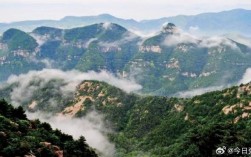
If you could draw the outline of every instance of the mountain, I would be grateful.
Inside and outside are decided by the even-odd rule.
[[[40,35],[38,36],[42,36],[51,35],[47,38],[54,38],[62,36],[63,30],[61,29],[51,27],[47,27],[44,26],[40,27],[39,27],[33,30],[32,33],[35,34]]]
[[[41,69],[44,65],[40,63],[37,63],[34,59],[38,50],[38,44],[34,38],[27,33],[24,32],[20,30],[14,29],[10,29],[5,32],[0,40],[0,64],[1,62],[0,71],[1,71],[0,75],[1,81],[4,79],[8,78],[11,74],[18,74],[25,73],[32,69],[37,70]]]
[[[67,156],[72,157],[76,156],[87,157],[97,157],[97,155],[92,148],[87,145],[84,136],[77,140],[73,140],[72,136],[65,134],[58,130],[53,130],[48,123],[42,123],[38,120],[28,120],[25,115],[22,107],[14,108],[4,100],[0,100],[0,117],[1,121],[0,128],[0,137],[1,141],[0,146],[0,156],[41,156],[54,157]]]
[[[107,22],[112,23],[116,23],[125,27],[129,28],[129,26],[132,27],[137,27],[138,23],[138,22],[132,19],[126,19],[118,18],[108,14],[100,14],[102,15],[92,16],[85,16],[81,17],[71,16],[64,17],[64,18],[60,20],[60,22],[65,23],[70,23],[74,21],[76,25],[84,24],[87,25],[98,23],[103,23]],[[72,26],[74,26],[73,24]]]
[[[45,91],[54,91],[52,85],[45,86],[34,93],[29,101],[21,104],[26,109],[33,112],[41,111],[73,117],[80,118],[87,114],[93,110],[105,116],[106,125],[112,125],[114,132],[110,133],[109,137],[111,141],[115,142],[116,148],[116,152],[115,156],[121,157],[128,156],[168,156],[217,156],[216,151],[217,148],[225,146],[229,149],[241,146],[246,146],[250,145],[250,109],[251,83],[244,84],[219,91],[212,92],[190,98],[171,98],[155,96],[142,96],[130,93],[126,93],[122,90],[109,85],[106,83],[95,81],[82,81],[76,88],[74,96],[63,104],[60,96],[48,95]],[[54,100],[55,104],[61,104],[55,109],[47,109],[49,102],[41,103],[48,96]],[[8,90],[2,89],[0,94],[6,97],[10,96],[12,92],[5,94]],[[15,91],[15,87],[7,86],[13,89],[8,91]],[[35,101],[37,105],[28,105]],[[39,93],[40,97],[32,97]]]
[[[251,38],[248,38],[241,35],[233,34],[226,34],[225,37],[232,39],[233,39],[237,42],[241,43],[250,47],[251,47]]]
[[[1,70],[1,74],[0,80],[3,80],[12,74],[18,74],[28,72],[27,70],[38,70],[47,66],[50,66],[50,61],[56,64],[54,65],[63,69],[71,69],[77,67],[81,67],[78,69],[91,69],[96,70],[101,69],[105,66],[113,67],[109,69],[121,68],[133,55],[136,45],[132,45],[140,39],[138,37],[124,28],[116,24],[104,23],[102,24],[96,24],[89,26],[65,30],[48,27],[40,27],[35,29],[32,33],[28,34],[22,31],[14,29],[7,30],[4,34],[0,42]],[[95,63],[92,61],[101,59]],[[87,60],[87,61],[83,66],[83,61]],[[105,56],[106,52],[111,52]],[[109,62],[110,60],[114,60],[114,62]],[[122,61],[125,62],[121,65],[120,65]],[[118,64],[115,60],[119,62]]]
[[[144,87],[141,92],[157,95],[171,95],[177,92],[213,86],[225,86],[231,84],[235,84],[239,82],[247,69],[250,68],[251,51],[250,47],[223,36],[200,38],[184,32],[180,30],[177,26],[171,23],[165,24],[159,33],[151,37],[143,39],[119,25],[112,23],[100,23],[83,27],[68,29],[62,29],[50,27],[39,27],[35,29],[30,33],[26,33],[22,31],[14,29],[10,29],[4,33],[0,43],[0,80],[4,81],[12,74],[17,74],[26,73],[30,70],[40,70],[44,68],[54,68],[66,70],[76,69],[85,72],[92,70],[97,72],[104,70],[111,72],[116,76],[128,79],[133,79]]]
[[[85,16],[81,17],[69,16],[65,17],[60,20],[43,20],[25,21],[9,23],[3,23],[1,26],[0,31],[1,33],[11,28],[13,28],[20,29],[24,31],[29,32],[33,30],[38,27],[44,26],[51,27],[57,27],[61,28],[68,29],[76,27],[81,27],[98,23],[103,23],[107,22],[112,23],[117,23],[124,26],[131,26],[135,25],[134,27],[136,28],[136,26],[138,23],[138,22],[132,19],[123,19],[112,16],[108,14],[100,14],[102,15],[92,16]]]
[[[57,65],[64,69],[69,69],[76,68],[85,71],[90,70],[94,70],[109,69],[109,71],[115,72],[119,69],[123,68],[125,65],[131,58],[137,49],[136,43],[140,40],[140,38],[119,25],[110,23],[101,23],[83,27],[82,27],[65,30],[60,34],[56,37],[55,33],[48,33],[42,36],[36,33],[37,29],[36,29],[32,32],[41,39],[45,39],[44,44],[40,46],[40,52],[38,52],[39,59],[44,59],[55,60]],[[48,38],[48,36],[54,36],[57,38]],[[44,27],[38,29],[46,29]]]
[[[134,77],[143,85],[145,92],[150,92],[154,91],[154,94],[163,95],[168,95],[177,91],[181,91],[198,88],[213,86],[220,86],[223,84],[230,84],[234,82],[238,82],[242,77],[246,70],[250,65],[248,59],[251,55],[249,47],[227,38],[220,37],[212,38],[198,38],[182,32],[173,24],[169,23],[163,29],[160,33],[145,40],[139,47],[139,51],[129,63],[128,68],[140,69],[140,75]],[[141,78],[147,78],[147,81]]]
[[[1,26],[0,32],[2,33],[3,32],[9,29],[14,28],[19,29],[25,31],[30,31],[40,26],[49,26],[55,24],[53,23],[57,23],[53,20],[36,20],[38,21],[34,20],[35,21],[28,20],[30,21],[21,21],[10,23],[3,23]],[[58,26],[59,28],[59,25]]]
[[[49,20],[27,21],[17,22],[2,24],[0,30],[1,33],[11,28],[15,28],[20,29],[24,31],[29,32],[38,27],[43,26],[64,28],[64,29],[76,27],[80,27],[97,23],[106,23],[104,22],[116,23],[128,29],[135,30],[147,33],[152,32],[156,32],[161,28],[164,23],[168,22],[175,23],[179,27],[186,31],[195,31],[200,34],[205,35],[220,35],[230,33],[235,33],[246,36],[250,36],[250,27],[251,11],[242,9],[236,9],[232,10],[214,13],[204,13],[196,15],[186,16],[188,15],[180,15],[172,17],[165,17],[158,19],[136,21],[132,19],[124,19],[115,17],[108,14],[103,14],[95,16],[84,16],[80,17],[68,16],[60,20]]]
[[[179,27],[184,30],[189,31],[197,31],[197,33],[200,33],[206,35],[220,35],[228,33],[233,33],[240,34],[245,36],[249,36],[250,32],[246,30],[250,27],[251,20],[250,22],[251,12],[250,10],[239,9],[236,9],[232,10],[214,13],[204,13],[190,16],[182,15],[172,17],[168,17],[154,20],[144,20],[140,22],[146,25],[147,26],[152,26],[151,30],[152,29],[160,28],[163,23],[168,22],[174,23]]]
[[[4,32],[2,39],[3,44],[7,44],[8,48],[10,51],[14,51],[19,49],[26,50],[31,52],[35,51],[35,48],[39,45],[35,42],[37,41],[28,34],[22,31],[15,29],[9,29],[8,31]]]

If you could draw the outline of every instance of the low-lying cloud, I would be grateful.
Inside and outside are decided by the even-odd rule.
[[[229,35],[229,38],[234,40],[235,41],[245,45],[249,47],[250,49],[251,47],[251,39],[240,35]]]
[[[162,45],[171,46],[175,46],[179,44],[187,44],[189,43],[198,45],[200,47],[209,48],[221,46],[228,46],[234,49],[238,48],[236,44],[231,40],[225,37],[220,36],[204,37],[198,37],[182,31],[183,30],[179,30],[179,31],[171,35],[169,35],[167,36],[162,44]]]
[[[8,93],[10,94],[11,103],[16,106],[21,105],[27,105],[35,101],[38,103],[42,101],[37,99],[46,99],[46,105],[59,109],[54,111],[62,112],[65,106],[62,107],[61,100],[58,99],[58,95],[63,99],[68,100],[66,99],[73,100],[76,88],[82,81],[87,80],[94,80],[103,81],[109,84],[119,88],[129,93],[130,92],[136,91],[142,88],[141,85],[129,80],[121,79],[117,78],[110,73],[105,71],[97,72],[92,71],[84,73],[76,70],[66,71],[55,69],[44,69],[40,71],[31,71],[26,74],[22,74],[18,76],[14,75],[9,78],[4,85],[1,85],[0,88],[4,88],[7,86],[12,85],[12,92]],[[35,110],[33,113],[27,112],[28,117],[32,119],[37,118],[43,121],[47,122],[51,124],[53,128],[57,128],[68,134],[73,135],[74,138],[79,138],[82,134],[86,139],[88,144],[92,147],[96,149],[105,157],[110,157],[114,156],[115,148],[114,144],[109,141],[107,134],[113,132],[107,126],[104,122],[104,117],[95,111],[88,112],[86,116],[79,118],[73,118],[65,116],[60,114],[56,115],[47,110],[46,114],[45,111],[41,109],[40,111]],[[44,95],[42,88],[50,91],[51,95]],[[36,94],[40,92],[41,94],[39,98],[34,98],[35,93]]]
[[[230,47],[234,49],[235,48],[237,48],[237,45],[232,41],[224,37],[216,36],[208,38],[206,38],[201,40],[200,45],[201,47],[205,47],[209,48],[214,47],[221,46],[225,45]]]
[[[79,118],[72,118],[65,116],[60,115],[57,116],[46,113],[41,112],[37,112],[33,113],[27,112],[27,115],[29,119],[39,119],[40,121],[50,123],[51,127],[55,129],[57,128],[63,132],[73,136],[75,138],[73,139],[77,139],[81,136],[84,136],[86,138],[86,142],[92,147],[96,149],[99,154],[100,152],[102,157],[110,157],[114,156],[115,150],[115,145],[109,141],[108,137],[107,136],[108,133],[112,133],[112,131],[108,126],[104,124],[104,120],[103,116],[95,111],[90,111],[86,116]]]
[[[51,90],[53,93],[57,93],[62,95],[63,99],[67,99],[72,97],[75,92],[76,88],[82,81],[87,80],[95,80],[102,81],[121,89],[128,93],[139,90],[143,87],[135,82],[129,80],[116,78],[113,74],[105,71],[97,72],[92,71],[84,73],[76,70],[66,71],[55,69],[44,69],[40,71],[31,71],[26,74],[22,74],[17,76],[15,75],[11,75],[3,87],[15,84],[12,88],[12,92],[10,94],[11,103],[16,106],[18,106],[28,102],[31,102],[33,97],[35,93],[42,89],[46,87],[47,88],[49,84],[53,81],[53,86]],[[54,106],[55,101],[52,96],[48,101],[49,105]]]
[[[33,33],[30,33],[30,34],[36,41],[39,46],[43,45],[46,41],[47,39],[44,37],[42,37]]]
[[[106,71],[97,72],[91,71],[85,73],[77,70],[65,71],[64,71],[57,69],[44,69],[40,71],[31,71],[26,74],[16,75],[11,75],[7,81],[8,84],[19,82],[23,84],[27,84],[31,81],[37,78],[41,78],[42,79],[46,82],[51,81],[49,80],[59,79],[63,80],[65,82],[66,86],[62,87],[63,89],[68,90],[75,90],[76,86],[80,83],[85,80],[94,80],[103,81],[107,83],[123,90],[129,93],[138,90],[142,88],[141,85],[129,80],[116,78],[114,75]]]
[[[213,86],[211,87],[201,88],[189,90],[187,91],[182,91],[175,94],[173,96],[185,98],[190,98],[195,96],[204,94],[205,93],[214,91],[219,90],[221,90],[225,87],[223,86]]]
[[[108,22],[104,22],[106,23],[103,23],[102,27],[106,30],[108,30],[112,28],[112,23]]]
[[[176,97],[189,98],[199,95],[201,95],[205,93],[214,91],[221,90],[225,88],[227,88],[235,84],[226,84],[225,81],[222,81],[221,86],[214,86],[203,88],[192,89],[192,90],[178,92],[173,95],[174,96]],[[251,81],[251,68],[248,68],[245,73],[244,72],[242,79],[236,84],[240,84],[244,83],[242,84],[250,83]]]
[[[135,29],[129,29],[129,31],[142,38],[147,38],[157,35],[156,31],[148,31],[148,32]]]
[[[120,39],[115,41],[109,42],[101,42],[97,43],[100,45],[98,46],[107,47],[118,47],[124,44],[128,44],[126,43],[134,41],[140,37],[135,34],[130,32],[125,32]]]
[[[173,46],[183,43],[191,43],[195,44],[198,43],[198,39],[195,37],[187,33],[175,33],[177,34],[169,35],[167,36],[163,43],[165,45],[169,46]]]
[[[251,82],[251,68],[248,68],[244,74],[242,78],[239,83],[244,83],[245,84]]]
[[[189,28],[189,32],[193,33],[199,30],[199,27],[197,26],[190,26]]]

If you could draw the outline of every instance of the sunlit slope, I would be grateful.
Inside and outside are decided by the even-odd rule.
[[[76,87],[75,94],[64,103],[61,99],[64,97],[59,93],[50,96],[54,101],[54,109],[47,105],[51,102],[46,102],[46,90],[54,91],[52,86],[55,82],[48,86],[37,90],[35,96],[27,102],[23,103],[22,106],[32,112],[41,111],[69,117],[75,117],[79,118],[94,110],[100,114],[104,115],[106,121],[105,123],[113,128],[114,132],[109,135],[111,141],[115,142],[117,156],[135,156],[139,155],[154,156],[204,156],[206,153],[209,156],[216,156],[215,153],[216,148],[224,145],[230,147],[250,145],[250,128],[249,123],[251,96],[251,85],[247,84],[226,89],[225,90],[212,92],[190,98],[170,98],[154,96],[141,96],[133,94],[129,94],[120,89],[114,87],[102,82],[94,81],[84,81]],[[8,88],[1,92],[8,96],[6,92]],[[180,149],[185,150],[181,152]]]

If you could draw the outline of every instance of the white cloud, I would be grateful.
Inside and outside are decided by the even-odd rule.
[[[38,59],[33,56],[32,56],[28,59],[30,59],[30,61],[37,63],[35,64],[40,64],[40,63],[44,64],[45,68],[51,69],[51,67],[52,69],[55,63],[55,61],[47,58],[45,59]]]
[[[146,32],[138,30],[129,29],[129,31],[143,38],[147,38],[157,35],[156,31]]]
[[[83,135],[86,139],[86,141],[89,145],[97,150],[102,153],[102,157],[109,157],[114,156],[115,150],[115,145],[108,140],[107,133],[112,133],[112,130],[105,125],[103,116],[95,111],[90,111],[86,116],[79,118],[72,118],[64,116],[58,116],[52,115],[48,113],[37,112],[33,113],[28,112],[26,113],[29,119],[39,119],[40,121],[50,123],[53,128],[56,129],[56,128],[67,134],[71,135],[76,139]]]
[[[201,47],[210,48],[220,46],[228,46],[234,49],[238,48],[236,44],[228,38],[220,36],[204,37],[195,36],[189,33],[187,33],[181,30],[180,30],[175,33],[167,36],[162,44],[168,46],[174,46],[178,44],[185,43],[183,44],[189,43],[196,44]]]
[[[240,35],[227,35],[229,38],[235,41],[245,45],[251,48],[251,39],[246,37],[244,37]]]
[[[84,46],[85,46],[85,48],[89,47],[89,46],[92,42],[97,40],[97,38],[92,38],[86,42]]]
[[[199,27],[197,26],[190,26],[189,29],[189,31],[194,32],[194,31],[198,31],[199,29]]]
[[[141,89],[141,85],[137,84],[134,82],[128,80],[116,78],[114,75],[108,72],[104,71],[99,72],[90,71],[86,73],[78,71],[79,70],[64,71],[56,69],[44,69],[40,71],[31,71],[26,74],[22,74],[18,76],[14,75],[10,76],[10,77],[7,81],[8,84],[13,83],[17,81],[22,83],[25,81],[30,81],[37,77],[41,78],[47,81],[55,79],[61,79],[68,83],[72,85],[72,87],[76,87],[81,81],[86,80],[94,80],[103,81],[114,86],[122,89],[127,92],[130,92]]]
[[[172,35],[168,35],[162,44],[169,46],[173,46],[181,43],[194,43],[194,44],[198,43],[198,41],[197,37],[193,36],[190,34],[182,32],[178,33],[176,33]]]
[[[76,88],[82,81],[87,80],[94,80],[103,81],[114,86],[122,89],[127,92],[132,92],[141,89],[141,86],[132,81],[127,80],[123,79],[119,79],[115,77],[111,74],[105,71],[102,71],[99,73],[91,71],[86,73],[81,72],[76,70],[68,71],[63,71],[56,69],[44,69],[40,71],[31,71],[26,74],[22,74],[18,76],[11,76],[7,81],[5,85],[0,85],[0,88],[15,84],[10,95],[11,99],[11,103],[15,106],[35,101],[33,97],[36,92],[40,89],[47,87],[48,83],[54,80],[59,80],[53,83],[53,87],[51,87],[50,91],[61,94],[62,99],[71,100],[73,99]],[[60,115],[61,116],[50,113],[45,113],[38,111],[34,113],[27,113],[28,117],[32,119],[38,118],[42,121],[47,122],[51,124],[53,128],[57,128],[68,134],[73,135],[74,138],[79,138],[82,134],[86,139],[88,144],[103,154],[102,157],[109,157],[113,156],[115,151],[115,145],[108,140],[107,133],[110,133],[112,130],[104,123],[103,116],[94,111],[89,112],[85,117],[79,118],[72,118]],[[58,100],[51,96],[47,102],[48,105],[59,108],[57,105],[59,104]]]
[[[243,84],[251,82],[251,68],[248,68],[244,74],[242,78],[239,83],[245,83]]]
[[[200,43],[201,48],[202,47],[206,47],[208,48],[215,47],[225,45],[230,47],[234,49],[238,47],[237,46],[235,43],[228,39],[220,36],[213,36],[215,37],[206,38],[202,39]]]
[[[35,39],[39,46],[43,45],[46,41],[46,39],[40,36],[33,33],[30,33],[31,36]]]
[[[186,98],[190,98],[195,96],[204,94],[205,93],[219,90],[223,90],[224,88],[228,88],[237,84],[228,84],[226,83],[226,79],[230,77],[232,73],[226,72],[221,75],[225,77],[223,77],[222,80],[221,80],[217,82],[221,85],[219,86],[213,86],[202,88],[193,89],[191,90],[178,92],[173,95],[173,96]],[[238,84],[245,83],[243,84],[251,82],[251,68],[248,68],[244,74],[241,80],[240,80]]]
[[[168,26],[169,22],[164,22],[162,25],[162,29]]]
[[[101,71],[100,73],[94,72],[92,71],[85,73],[75,70],[67,71],[63,71],[56,69],[44,69],[40,71],[31,71],[26,74],[22,74],[18,76],[14,75],[9,77],[10,78],[6,81],[6,85],[17,84],[13,89],[10,95],[11,97],[11,103],[16,106],[27,102],[31,102],[35,92],[47,86],[49,82],[55,80],[60,80],[54,83],[55,91],[53,92],[61,93],[66,99],[70,97],[74,94],[76,87],[84,80],[95,80],[107,82],[107,83],[119,88],[129,93],[135,91],[139,90],[143,87],[133,81],[128,80],[124,79],[119,79],[112,75],[112,74],[105,71]],[[49,102],[52,106],[55,102],[53,98]],[[2,86],[2,88],[6,86]]]
[[[113,42],[99,42],[98,44],[103,47],[120,47],[122,45],[128,43],[126,42],[130,42],[138,38],[139,37],[135,34],[130,32],[125,32],[120,39],[121,40],[117,40]],[[108,26],[111,27],[111,25]]]
[[[173,95],[175,96],[185,98],[190,98],[195,96],[204,94],[205,93],[213,91],[220,90],[224,88],[223,86],[213,86],[215,87],[200,88],[187,91],[182,91],[175,94]]]
[[[104,24],[102,25],[105,30],[108,30],[112,28],[112,24],[109,22],[104,22],[106,23],[102,23]]]

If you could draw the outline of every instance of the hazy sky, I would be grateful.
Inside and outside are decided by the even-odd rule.
[[[71,15],[78,16],[96,15],[104,13],[108,13],[118,17],[125,18],[132,18],[137,20],[146,19],[165,17],[182,14],[190,15],[205,12],[216,12],[226,10],[234,9],[236,8],[251,9],[251,0],[0,0],[0,22],[7,22],[24,20],[45,19],[59,19],[65,16]]]

